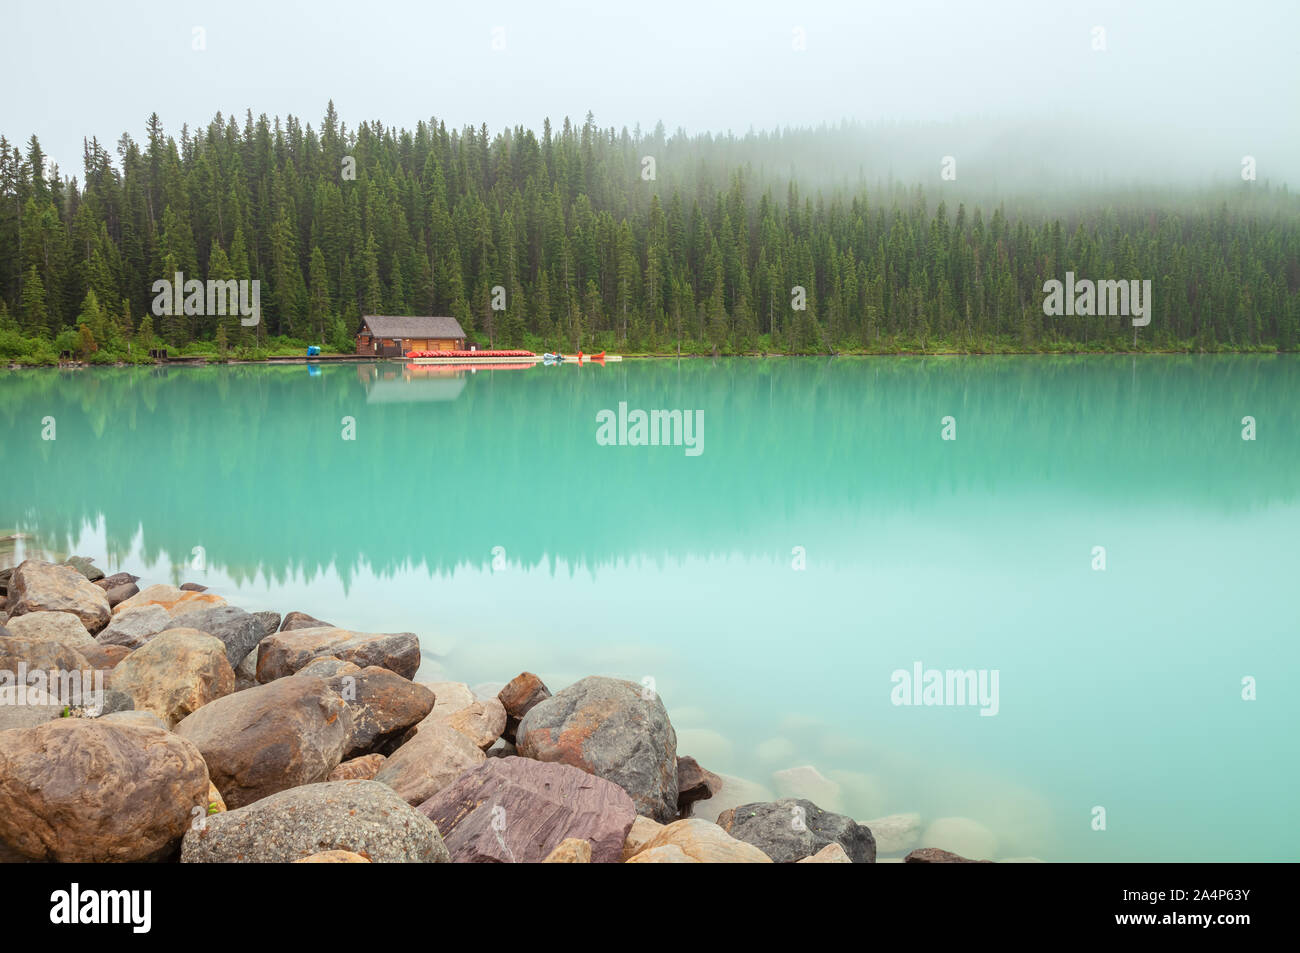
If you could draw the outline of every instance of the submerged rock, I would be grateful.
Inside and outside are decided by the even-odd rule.
[[[408,805],[387,786],[371,781],[337,781],[309,784],[273,794],[253,804],[208,817],[204,823],[184,836],[180,860],[187,863],[280,863],[304,860],[329,851],[347,851],[375,863],[445,863],[451,859],[435,825]]]
[[[665,823],[677,818],[678,785],[676,755],[676,736],[661,699],[655,694],[643,695],[642,687],[629,681],[595,676],[583,679],[531,708],[520,722],[515,743],[521,756],[571,765],[620,785],[631,797],[640,813]]]
[[[903,854],[915,846],[919,840],[921,831],[921,815],[916,813],[893,814],[863,823],[871,830],[876,841],[878,853],[885,855]]]
[[[934,820],[926,829],[920,841],[922,847],[938,847],[969,858],[994,858],[997,854],[998,845],[996,836],[983,824],[966,817],[947,817]]]
[[[193,807],[206,803],[209,780],[203,757],[191,743],[167,731],[95,719],[63,718],[26,731],[0,733],[0,838],[29,858],[62,862],[155,861],[170,855],[190,825]]]
[[[463,775],[421,805],[419,810],[439,827],[455,862],[536,862],[544,860],[567,839],[578,839],[590,846],[590,862],[618,862],[637,813],[629,796],[617,785],[565,764],[544,763],[516,757],[493,759]]]

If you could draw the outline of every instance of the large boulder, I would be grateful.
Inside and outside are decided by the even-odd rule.
[[[29,858],[62,862],[153,861],[169,857],[189,827],[195,807],[206,805],[210,779],[203,758],[191,743],[167,731],[95,719],[63,718],[30,730],[0,732],[0,838]]]
[[[420,640],[411,632],[351,632],[346,629],[324,628],[309,628],[278,632],[264,638],[257,648],[257,681],[264,683],[292,674],[318,658],[335,657],[362,667],[379,666],[409,679],[420,666]]]
[[[375,665],[386,668],[408,679],[412,678],[421,663],[418,637],[412,633],[360,633],[338,628],[316,627],[278,632],[262,640],[258,648],[257,679],[264,683],[292,674],[316,658],[332,656],[365,667]]]
[[[736,838],[756,846],[778,863],[792,863],[815,854],[830,842],[839,843],[854,863],[875,863],[876,848],[874,838],[870,830],[848,817],[823,810],[812,802],[804,799],[785,798],[774,801],[749,804],[724,811],[718,818],[718,826]]]
[[[591,844],[591,862],[620,862],[625,841],[636,817],[635,807],[625,791],[615,784],[568,765],[511,757],[490,759],[477,768],[466,773],[419,806],[420,811],[435,822],[456,862],[541,862],[566,839],[575,838]]]
[[[530,672],[522,672],[500,690],[497,697],[502,704],[507,717],[506,723],[502,736],[513,745],[520,720],[537,704],[553,696],[538,676]]]
[[[190,628],[177,628],[163,632],[129,655],[112,670],[109,680],[109,688],[130,694],[137,710],[150,710],[172,727],[187,716],[213,701],[234,691],[234,675],[226,655],[226,648],[219,640],[204,632]]]
[[[159,605],[173,615],[198,609],[224,605],[226,600],[218,595],[183,590],[178,587],[166,584],[156,584],[119,603],[112,611],[114,617],[132,608],[143,605]]]
[[[205,822],[185,835],[180,860],[190,863],[215,862],[221,863],[294,862],[328,851],[348,851],[376,863],[437,863],[451,860],[435,825],[384,785],[369,781],[337,781],[310,784],[273,794],[253,804],[208,817]]]
[[[232,669],[237,668],[247,655],[254,650],[263,637],[263,624],[253,615],[235,606],[224,605],[174,613],[167,628],[190,628],[205,632],[221,641],[226,649],[228,661]]]
[[[193,742],[206,759],[214,783],[231,809],[242,807],[282,790],[323,780],[342,760],[352,728],[348,704],[320,678],[306,677],[286,679],[216,699],[176,724],[175,733]]]
[[[622,786],[632,798],[638,812],[666,824],[677,817],[678,786],[676,756],[676,736],[661,699],[655,693],[644,693],[641,686],[625,680],[594,676],[581,680],[529,709],[520,723],[515,740],[520,756],[569,764]]]
[[[453,682],[423,683],[436,695],[436,704],[416,728],[416,732],[439,724],[461,732],[478,747],[486,751],[499,739],[506,725],[506,712],[501,702],[495,696],[484,699],[476,698],[466,684]]]
[[[328,679],[328,683],[348,704],[351,710],[353,730],[344,757],[351,758],[373,751],[421,721],[434,707],[435,695],[427,686],[412,682],[385,668],[373,665],[359,670],[345,662],[355,671],[335,674]],[[293,677],[302,677],[302,671]]]
[[[115,614],[110,624],[96,636],[96,641],[103,645],[121,645],[131,649],[139,648],[171,624],[172,617],[165,608],[157,605],[142,605]]]
[[[11,619],[33,612],[44,611],[68,612],[77,617],[89,633],[96,633],[107,625],[111,611],[104,591],[89,581],[74,568],[28,558],[15,569],[9,583],[6,608]]]
[[[419,805],[449,785],[459,776],[483,763],[487,756],[461,733],[444,726],[434,726],[421,731],[391,754],[373,780],[389,785],[410,804]]]
[[[649,858],[639,860],[659,848],[674,847],[680,850],[689,860],[702,863],[771,863],[772,859],[757,847],[732,837],[716,824],[697,818],[687,818],[666,825],[635,854],[630,858],[628,862],[649,862]],[[657,862],[683,862],[673,857],[656,858]]]
[[[67,612],[47,611],[38,611],[18,616],[6,623],[6,627],[12,636],[36,642],[54,642],[83,653],[85,649],[96,647],[97,643],[76,615]]]

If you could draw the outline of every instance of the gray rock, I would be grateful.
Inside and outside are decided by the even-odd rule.
[[[110,607],[115,607],[122,602],[139,593],[139,587],[133,583],[127,583],[116,586],[107,589],[106,594]]]
[[[95,580],[95,584],[106,591],[118,587],[137,583],[140,577],[127,572],[120,572]]]
[[[78,556],[73,556],[64,561],[63,565],[71,566],[84,576],[89,582],[95,582],[106,577],[104,572],[94,565],[90,558]]]
[[[147,605],[123,610],[113,617],[113,621],[95,637],[100,645],[122,645],[128,648],[135,649],[144,645],[153,637],[171,625],[173,617],[160,605]]]
[[[829,843],[838,843],[854,863],[874,863],[876,855],[875,840],[870,830],[848,817],[825,811],[806,799],[785,798],[774,801],[747,804],[721,812],[717,824],[733,837],[754,845],[778,863],[792,863],[815,854]]]
[[[676,735],[661,699],[654,693],[643,692],[642,686],[623,680],[594,676],[581,680],[530,708],[519,722],[515,741],[519,755],[541,761],[567,763],[622,786],[632,798],[638,813],[665,824],[678,818],[678,791]]]
[[[450,863],[450,855],[434,823],[406,803],[384,784],[366,780],[313,783],[274,794],[245,807],[207,817],[198,830],[190,829],[182,843],[181,860],[188,863],[219,862],[292,862],[328,850],[349,850],[373,862],[404,863]]]
[[[315,659],[293,674],[297,676],[313,676],[329,679],[339,675],[353,674],[362,671],[361,667],[349,662],[330,656]]]
[[[272,611],[259,611],[251,614],[258,619],[262,629],[263,637],[278,631],[281,621],[281,617],[279,613]]]
[[[166,628],[193,628],[216,637],[226,646],[227,657],[232,669],[236,668],[263,638],[262,622],[251,614],[234,606],[224,605],[215,607],[198,609],[174,615]]]

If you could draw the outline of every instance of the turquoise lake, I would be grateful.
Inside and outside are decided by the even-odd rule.
[[[418,632],[427,654],[421,678],[497,684],[530,669],[556,690],[586,674],[610,674],[655,687],[678,729],[679,752],[777,793],[779,771],[809,765],[827,778],[823,805],[865,820],[897,812],[972,819],[990,833],[993,857],[1056,860],[1300,860],[1300,554],[1300,360],[1293,356],[675,359],[458,373],[391,363],[331,366],[36,370],[0,373],[0,534],[29,533],[14,552],[82,553],[155,582],[199,581],[246,609],[302,610],[353,630]],[[997,715],[981,715],[979,705],[897,705],[893,672],[925,669],[997,672]],[[681,446],[601,445],[598,414],[630,410],[703,411],[698,456]],[[1243,417],[1255,419],[1255,440],[1243,440]]]

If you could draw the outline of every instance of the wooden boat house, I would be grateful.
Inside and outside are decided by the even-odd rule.
[[[456,318],[441,316],[399,316],[365,315],[356,337],[356,354],[383,357],[399,357],[412,350],[447,351],[465,349],[465,333]]]

